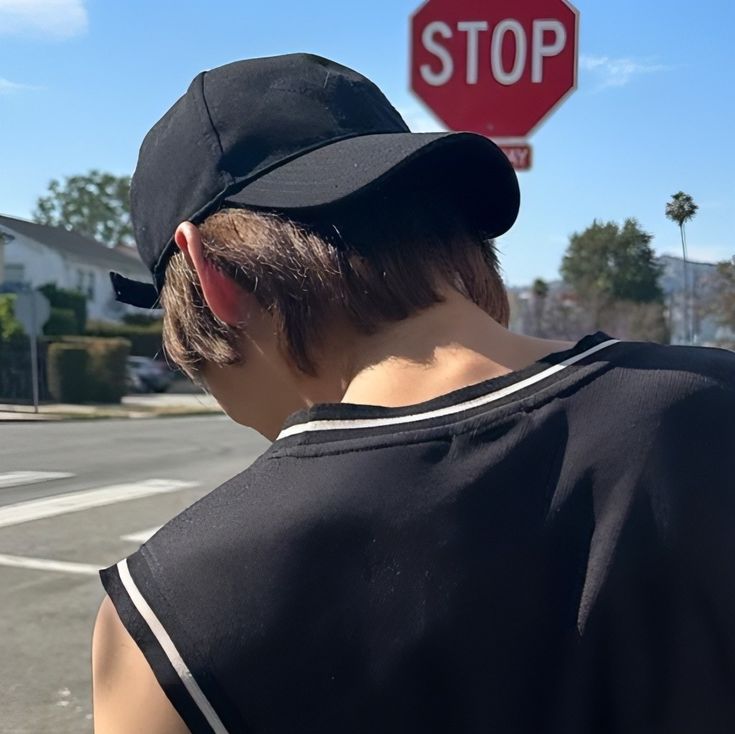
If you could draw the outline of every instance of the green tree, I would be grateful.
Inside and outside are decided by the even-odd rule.
[[[692,332],[689,301],[691,297],[689,281],[687,245],[685,226],[696,214],[698,207],[691,196],[679,190],[667,204],[665,210],[667,218],[679,225],[682,247],[684,274],[684,306],[683,310],[686,336],[688,344],[692,342]]]
[[[668,333],[664,320],[663,293],[659,282],[662,270],[655,257],[651,244],[652,236],[643,230],[635,219],[627,219],[621,228],[617,223],[596,221],[583,232],[573,234],[561,266],[562,277],[576,294],[581,308],[587,313],[593,327],[607,330],[622,338],[652,339],[658,341],[668,341]]]
[[[716,312],[717,318],[721,325],[728,327],[735,331],[735,256],[729,261],[725,261],[717,264],[718,280],[716,288]]]
[[[88,174],[68,177],[62,183],[55,179],[50,182],[47,195],[39,198],[33,216],[38,223],[63,227],[91,237],[110,247],[120,244],[133,244],[133,233],[130,219],[129,200],[130,178],[126,176],[118,176],[92,169]]]
[[[621,229],[616,222],[595,222],[583,232],[573,234],[562,263],[561,270],[564,279],[574,290],[583,302],[590,306],[620,300],[642,303],[662,302],[663,294],[660,286],[661,266],[657,263],[651,246],[652,236],[641,229],[636,219],[627,219]]]
[[[545,280],[541,278],[537,278],[532,285],[532,291],[535,296],[542,299],[546,297],[549,292],[549,288],[548,284]]]
[[[544,315],[546,308],[546,303],[549,292],[549,286],[547,282],[541,278],[537,278],[533,283],[531,289],[533,296],[534,330],[536,336],[544,336]]]

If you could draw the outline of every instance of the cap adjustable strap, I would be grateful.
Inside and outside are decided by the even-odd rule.
[[[111,272],[110,277],[116,300],[123,302],[136,307],[149,309],[157,307],[159,298],[156,288],[151,284],[144,283],[133,280],[115,272]]]

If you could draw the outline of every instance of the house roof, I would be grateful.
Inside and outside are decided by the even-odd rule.
[[[105,246],[96,240],[60,227],[44,225],[8,216],[0,215],[0,226],[29,238],[42,245],[58,251],[79,262],[113,270],[122,270],[125,274],[151,277],[147,269],[139,259],[130,255]]]

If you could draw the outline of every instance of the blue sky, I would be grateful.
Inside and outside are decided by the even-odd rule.
[[[166,0],[0,0],[0,213],[27,218],[50,179],[98,168],[121,174],[133,171],[141,138],[200,70],[241,58],[306,50],[334,58],[367,74],[384,90],[415,131],[442,129],[408,89],[408,20],[420,0],[373,0],[359,3],[331,0],[263,2],[224,0],[214,3]],[[663,213],[666,199],[680,188],[692,194],[702,209],[688,230],[692,258],[711,261],[735,255],[732,218],[735,213],[735,93],[732,30],[735,25],[735,5],[729,0],[671,0],[664,6],[655,0],[577,0],[581,16],[579,89],[534,136],[535,169],[520,176],[523,198],[522,213],[513,231],[500,242],[506,277],[511,284],[524,284],[537,276],[555,278],[569,235],[586,227],[594,218],[619,220],[634,215],[653,236],[659,253],[678,251],[678,233]]]

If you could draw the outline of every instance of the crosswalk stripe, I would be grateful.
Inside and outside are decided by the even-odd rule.
[[[140,482],[115,485],[13,504],[0,509],[0,528],[6,527],[64,514],[81,511],[120,502],[143,498],[148,496],[173,492],[197,486],[197,482],[161,479],[150,479]]]
[[[13,472],[0,473],[0,489],[5,488],[30,484],[73,477],[74,474],[62,472],[24,471],[15,471]]]
[[[32,558],[0,554],[0,566],[12,567],[25,569],[71,573],[96,576],[98,574],[99,568],[93,565],[73,562],[57,561],[46,559]]]
[[[143,543],[145,542],[160,529],[160,525],[155,527],[133,533],[121,536],[122,540],[138,543]]]

